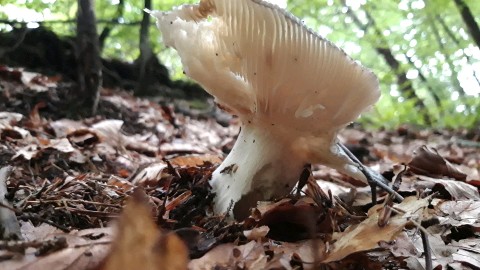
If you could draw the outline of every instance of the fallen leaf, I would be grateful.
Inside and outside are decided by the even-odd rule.
[[[447,176],[458,180],[465,181],[467,175],[461,172],[452,164],[444,158],[438,154],[436,150],[424,145],[415,151],[413,159],[408,163],[408,165],[411,171],[417,174],[435,177]]]
[[[11,112],[0,112],[0,128],[2,128],[2,126],[7,126],[14,125],[18,122],[22,120],[23,116],[22,114]]]
[[[91,269],[102,261],[105,257],[109,249],[108,246],[111,240],[112,232],[111,228],[100,228],[77,231],[73,231],[68,234],[62,232],[48,225],[41,225],[35,228],[28,223],[22,223],[22,233],[25,233],[25,237],[29,242],[36,241],[41,244],[53,239],[65,238],[67,247],[52,253],[42,256],[36,256],[37,249],[32,248],[28,248],[23,256],[17,256],[17,260],[8,260],[0,263],[1,269],[11,269],[34,270],[40,269],[59,270],[69,269],[78,270]],[[88,236],[93,234],[100,235],[92,240]]]
[[[418,215],[419,212],[428,205],[428,201],[424,199],[419,200],[414,197],[408,197],[400,204],[395,206],[395,208],[400,209],[404,212],[391,218],[385,226],[381,227],[378,226],[379,214],[378,212],[371,211],[369,217],[358,225],[353,225],[347,228],[344,232],[334,234],[332,238],[337,240],[333,245],[333,247],[323,260],[324,263],[329,262],[338,261],[355,252],[370,250],[379,247],[379,241],[391,241],[397,237],[402,231],[405,226],[409,223],[412,216]]]
[[[477,223],[478,225],[480,218],[480,201],[466,200],[468,201],[445,201],[440,203],[435,207],[440,211],[441,211],[440,215],[446,216],[445,220],[440,223],[443,224],[447,224],[453,226],[472,225]]]
[[[214,164],[212,165],[217,165],[221,163],[222,161],[219,157],[215,155],[206,154],[204,155],[196,155],[178,156],[171,159],[168,161],[173,165],[171,166],[188,167],[196,167],[201,166],[207,163]]]
[[[265,255],[263,245],[255,241],[251,241],[245,245],[237,246],[230,243],[217,246],[202,257],[191,261],[188,268],[192,270],[215,269],[225,267],[228,269],[266,269],[267,261],[267,256]]]
[[[144,168],[133,178],[132,182],[133,184],[148,183],[157,183],[162,177],[163,176],[167,176],[165,172],[168,166],[165,162],[161,161],[159,161],[159,162],[151,164]]]
[[[480,269],[480,255],[477,249],[466,249],[460,248],[458,251],[453,254],[453,260],[457,262],[459,262],[463,265],[467,265],[473,268],[474,269]]]
[[[247,239],[248,240],[260,240],[266,236],[270,230],[268,226],[261,226],[259,227],[254,228],[251,230],[245,230],[243,233]]]
[[[109,255],[100,270],[115,270],[119,269],[130,270],[138,269],[149,270],[176,270],[187,269],[188,257],[188,251],[185,245],[179,237],[173,233],[166,233],[159,230],[152,219],[152,212],[148,204],[148,198],[144,192],[140,189],[136,189],[132,197],[127,204],[118,222],[118,234],[113,244]]]
[[[480,200],[480,196],[477,188],[471,185],[464,182],[459,181],[451,180],[438,179],[420,175],[419,174],[418,178],[423,181],[429,183],[428,187],[435,191],[439,191],[444,190],[450,195],[453,200]]]

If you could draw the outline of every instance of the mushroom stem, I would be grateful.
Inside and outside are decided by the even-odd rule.
[[[292,138],[272,133],[270,129],[258,125],[248,124],[242,126],[239,136],[233,148],[222,164],[213,172],[211,183],[213,190],[216,194],[214,208],[215,213],[219,214],[226,213],[231,208],[235,219],[242,219],[248,216],[250,208],[256,206],[257,201],[274,199],[286,195],[292,190],[298,179],[306,162],[301,157],[296,157],[291,147]]]

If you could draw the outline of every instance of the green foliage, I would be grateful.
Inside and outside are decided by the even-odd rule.
[[[360,1],[334,0],[289,0],[287,9],[304,20],[306,24],[345,50],[348,54],[373,70],[379,78],[383,95],[380,101],[371,112],[362,117],[362,121],[378,127],[394,127],[406,123],[417,125],[432,125],[438,127],[474,127],[480,125],[480,83],[476,81],[480,76],[480,51],[471,38],[453,0],[387,0],[383,1],[371,0]],[[103,57],[134,61],[138,56],[139,26],[143,13],[143,1],[125,0],[124,12],[120,14],[119,0],[96,0],[96,8],[99,34],[107,27],[112,28],[103,50]],[[5,20],[23,18],[17,14],[30,14],[25,11],[33,12],[47,21],[57,21],[44,23],[60,35],[75,35],[76,0],[2,0],[0,7],[0,19]],[[165,48],[160,41],[160,32],[153,26],[153,19],[150,35],[153,49],[170,69],[174,79],[183,78],[181,63],[173,50]],[[425,106],[420,108],[416,101],[407,99],[397,84],[398,75],[405,72],[417,95]],[[154,9],[167,10],[179,4],[197,2],[197,0],[164,0],[153,2]],[[378,52],[378,48],[389,49],[400,65],[395,71]],[[474,14],[480,14],[480,1],[472,0],[464,0]],[[4,12],[13,6],[22,8],[22,12],[16,14]],[[352,19],[352,13],[359,19],[360,25]],[[0,30],[5,29],[5,25],[0,24]],[[426,122],[427,117],[431,123]]]
[[[453,0],[425,1],[421,0],[357,1],[329,0],[290,0],[287,7],[316,31],[328,29],[326,37],[375,72],[379,78],[383,95],[375,109],[363,116],[362,121],[378,126],[394,127],[404,123],[416,125],[432,125],[436,127],[477,127],[480,122],[479,106],[480,84],[478,80],[480,73],[476,71],[475,78],[472,70],[480,68],[480,52],[472,40]],[[404,72],[412,83],[416,94],[424,104],[424,108],[418,107],[415,102],[404,97],[397,84],[397,76]],[[389,49],[400,64],[398,70],[393,70],[376,50],[380,47]],[[465,0],[473,14],[480,14],[480,1]],[[360,25],[352,19],[351,12],[359,19]],[[360,49],[350,44],[358,45]]]

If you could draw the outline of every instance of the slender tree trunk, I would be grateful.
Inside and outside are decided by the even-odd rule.
[[[153,51],[150,44],[149,34],[150,22],[150,15],[144,12],[140,28],[140,38],[139,43],[140,55],[137,60],[139,65],[139,71],[138,82],[136,92],[138,95],[149,94],[147,79],[147,69],[150,62],[154,56]],[[144,8],[150,10],[152,9],[152,0],[144,0]]]
[[[99,48],[98,36],[96,28],[96,21],[94,7],[94,0],[78,0],[77,23],[77,40],[78,44],[77,55],[78,70],[79,96],[83,101],[83,106],[86,106],[91,109],[92,114],[95,114],[97,109],[99,97],[99,92],[102,82],[102,67]]]
[[[478,47],[480,48],[480,28],[475,19],[470,9],[467,5],[464,0],[454,0],[455,4],[457,7],[461,15],[464,22],[467,27],[470,34],[472,38]]]
[[[117,24],[107,24],[102,31],[99,37],[100,51],[100,52],[103,51],[104,46],[106,40],[110,34],[112,29]],[[112,22],[119,23],[121,18],[123,17],[124,10],[125,4],[125,0],[120,0],[117,6],[117,10],[115,18],[112,19]]]

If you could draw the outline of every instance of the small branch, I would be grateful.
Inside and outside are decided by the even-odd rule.
[[[68,233],[72,230],[62,225],[56,223],[48,219],[43,218],[36,214],[32,213],[21,213],[20,218],[23,220],[34,220],[45,223],[54,227],[66,233]]]
[[[352,161],[357,164],[360,171],[364,174],[367,179],[369,184],[372,188],[372,200],[375,205],[376,201],[376,197],[375,190],[376,186],[378,186],[387,192],[395,197],[398,201],[403,201],[404,198],[394,190],[387,184],[388,182],[383,176],[367,167],[360,162],[350,151],[346,146],[339,142],[338,143],[339,146]]]
[[[428,234],[424,231],[426,230],[420,230],[421,237],[422,239],[422,243],[424,248],[425,262],[425,269],[427,270],[431,270],[433,269],[432,264],[432,259],[431,250],[428,238]]]
[[[55,20],[33,21],[25,22],[19,21],[15,21],[0,19],[0,23],[2,24],[6,24],[11,25],[19,24],[23,26],[29,23],[36,23],[41,25],[46,24],[69,24],[76,23],[76,20],[72,19],[73,20]],[[115,25],[130,26],[137,26],[141,24],[141,21],[122,22],[116,21],[109,19],[101,19],[96,21],[99,24]],[[152,26],[156,25],[155,23],[151,23]]]

